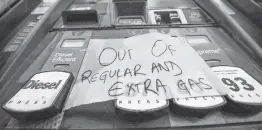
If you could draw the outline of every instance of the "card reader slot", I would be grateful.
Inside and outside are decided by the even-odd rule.
[[[63,21],[65,25],[76,24],[83,24],[94,23],[98,23],[98,14],[96,10],[75,10],[73,11],[63,11],[62,13]]]

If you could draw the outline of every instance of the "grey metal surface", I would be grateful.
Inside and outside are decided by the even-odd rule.
[[[246,50],[254,59],[261,60],[262,56],[262,54],[261,43],[260,45],[262,31],[251,21],[245,16],[236,9],[225,0],[193,0],[199,5],[206,11],[213,16],[214,19],[232,36],[233,36],[234,40],[237,40],[243,48],[247,49]],[[226,8],[232,9],[229,11]]]
[[[134,29],[93,30],[91,31],[85,31],[79,36],[73,36],[71,31],[58,31],[55,37],[47,36],[50,38],[44,40],[45,45],[50,41],[50,46],[44,50],[42,54],[38,57],[36,61],[30,61],[30,58],[27,59],[27,63],[22,64],[22,68],[26,70],[16,74],[16,79],[11,80],[15,82],[8,84],[11,86],[19,87],[28,77],[38,71],[53,70],[55,64],[69,64],[71,69],[65,69],[65,70],[74,72],[75,77],[77,77],[85,52],[91,55],[96,53],[92,52],[92,48],[88,48],[89,39],[122,39],[141,34],[152,32],[158,32],[168,34],[174,37],[183,37],[202,36],[207,38],[211,41],[208,43],[198,43],[191,46],[201,55],[204,60],[219,60],[215,62],[207,62],[211,66],[219,66],[223,65],[236,66],[242,68],[259,81],[262,82],[262,73],[258,63],[247,54],[246,50],[240,47],[237,42],[230,37],[221,27],[197,27],[193,28],[187,27],[189,28],[166,28]],[[262,112],[254,115],[248,115],[240,117],[233,114],[229,114],[218,110],[213,111],[203,118],[197,118],[183,117],[173,114],[169,111],[163,116],[159,118],[155,118],[149,121],[134,123],[128,122],[123,120],[116,115],[113,101],[107,101],[93,104],[78,106],[65,111],[57,116],[48,120],[39,123],[26,123],[24,124],[15,120],[11,121],[8,127],[11,128],[51,128],[58,129],[56,128],[67,129],[117,129],[136,128],[140,129],[147,128],[152,128],[152,129],[189,127],[198,128],[210,126],[227,126],[235,124],[248,123],[262,122]],[[85,44],[86,46],[81,49],[69,49],[61,48],[61,43],[66,39],[81,39],[81,38],[86,40]],[[62,53],[72,53],[78,59],[75,63],[67,62],[54,63],[52,61],[57,52]],[[178,8],[182,8],[184,4],[186,7],[195,7],[192,1],[188,0],[185,1],[179,0],[169,1],[167,3]],[[150,1],[149,6],[153,8],[167,7],[170,6],[158,1]],[[58,22],[59,26],[55,25],[56,28],[63,24]],[[92,65],[92,63],[85,63],[84,65]],[[111,9],[109,4],[107,11]],[[90,51],[86,52],[87,47]],[[240,128],[231,128],[235,130]],[[106,20],[110,19],[108,16]],[[213,52],[211,53],[205,53],[207,52]]]
[[[40,71],[40,70],[46,61],[50,54],[53,50],[54,46],[56,43],[57,42],[51,43],[50,44],[50,39],[53,39],[55,34],[50,34],[45,38],[43,39],[43,43],[42,41],[36,49],[32,52],[30,56],[24,59],[26,61],[22,64],[21,62],[21,68],[23,71],[18,72],[18,74],[19,76],[14,78],[15,81],[11,82],[10,86],[13,86],[8,89],[5,92],[6,95],[2,95],[1,102],[0,101],[1,105],[6,99],[10,98],[11,95],[16,92],[20,89],[22,84],[30,78],[31,76]],[[0,115],[2,118],[0,127],[4,127],[9,121],[12,118],[4,112],[3,109],[0,109]],[[26,70],[27,73],[24,74],[22,73]],[[5,124],[1,124],[4,122],[5,122]],[[56,39],[53,40],[56,41]]]
[[[262,29],[262,4],[261,0],[247,0],[240,2],[237,0],[228,0],[231,4],[239,10],[246,16],[251,19],[254,23]]]
[[[16,30],[17,26],[28,16],[29,12],[30,12],[42,1],[40,0],[36,0],[29,2],[31,0],[16,0],[15,2],[12,0],[6,0],[4,1],[0,1],[4,3],[7,2],[9,3],[6,5],[4,4],[2,5],[3,7],[8,6],[8,8],[1,11],[5,11],[0,15],[0,39],[1,45],[0,43],[0,48],[3,49],[4,45],[6,45],[7,44],[3,41],[12,31]],[[4,9],[2,8],[0,8],[0,9]]]
[[[4,0],[0,1],[0,14],[1,16],[3,12],[9,8],[11,8],[9,7],[17,1],[18,0]]]
[[[5,81],[7,80],[2,80],[9,77],[10,79],[16,71],[17,73],[20,66],[21,65],[17,65],[23,63],[25,57],[26,58],[38,44],[35,43],[39,43],[39,39],[41,39],[44,37],[51,27],[51,26],[56,20],[60,14],[64,7],[65,8],[73,1],[69,1],[69,0],[67,2],[63,2],[63,4],[59,4],[59,1],[58,1],[52,5],[51,6],[49,10],[45,14],[41,20],[35,26],[33,30],[33,31],[30,32],[21,45],[21,48],[15,52],[9,60],[10,62],[7,67],[3,70],[2,71],[3,74],[1,76],[0,82],[3,84],[9,83]],[[3,86],[4,89],[8,89],[8,86],[7,88]]]
[[[22,83],[17,81],[20,77],[19,73],[20,74],[26,70],[24,67],[28,67],[29,66],[24,66],[22,68],[22,65],[26,60],[24,59],[29,59],[29,63],[30,62],[32,62],[30,58],[33,58],[27,56],[31,55],[36,56],[43,50],[37,50],[39,46],[41,47],[42,45],[36,43],[40,43],[40,39],[42,39],[46,34],[51,26],[55,21],[55,16],[61,15],[59,13],[62,9],[67,7],[72,1],[68,1],[61,5],[62,6],[58,6],[57,7],[58,3],[49,10],[43,18],[42,16],[41,22],[36,25],[37,27],[34,28],[24,40],[20,48],[18,50],[20,51],[15,51],[15,54],[12,55],[8,61],[8,62],[6,66],[8,67],[1,71],[2,72],[1,79],[2,77],[1,84],[1,104],[10,96],[20,88]],[[9,119],[7,115],[5,114],[4,113],[2,109],[0,111],[0,115],[4,120],[8,120]],[[23,27],[27,25],[29,21],[24,21],[24,25],[20,25]],[[7,71],[13,71],[15,72],[11,72],[6,75],[2,74]],[[11,87],[5,83],[11,84],[9,83],[13,84],[12,87]],[[8,79],[14,79],[14,81],[10,80],[5,80],[5,78]],[[18,73],[19,74],[14,76],[14,73]],[[0,125],[4,125],[6,124],[2,124],[2,120]],[[37,51],[38,54],[34,53]],[[9,41],[7,42],[11,42],[13,41]]]

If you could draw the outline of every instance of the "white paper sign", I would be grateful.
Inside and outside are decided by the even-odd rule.
[[[250,103],[262,103],[262,85],[247,73],[242,69],[237,67],[224,66],[221,66],[217,67],[213,67],[212,69],[218,76],[224,84],[229,90],[230,91],[229,95],[229,99],[230,98],[236,102],[245,103],[249,104]]]
[[[124,39],[109,39],[105,40],[97,39],[91,39],[89,45],[87,52],[80,70],[76,84],[73,88],[66,105],[66,109],[76,106],[115,99],[132,99],[137,100],[142,98],[147,99],[156,99],[163,100],[177,97],[182,98],[187,97],[219,95],[224,92],[224,86],[217,76],[212,71],[199,55],[187,44],[178,38],[173,38],[168,35],[157,33],[151,33]],[[128,95],[131,90],[133,95]],[[144,96],[140,96],[143,91]],[[134,82],[129,79],[134,79]],[[216,90],[219,89],[220,93]]]

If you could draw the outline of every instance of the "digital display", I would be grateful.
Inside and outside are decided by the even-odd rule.
[[[60,47],[67,48],[79,48],[84,46],[84,40],[65,40],[62,44],[62,46]]]
[[[186,38],[187,42],[191,45],[206,44],[210,43],[211,42],[209,38],[205,36],[186,36]]]

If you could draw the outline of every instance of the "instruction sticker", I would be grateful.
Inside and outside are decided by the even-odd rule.
[[[216,75],[196,52],[187,44],[182,42],[181,38],[174,38],[168,35],[159,33],[151,33],[124,39],[91,39],[89,45],[87,52],[83,61],[77,81],[70,95],[66,105],[66,109],[76,106],[116,99],[129,99],[139,100],[136,98],[164,100],[174,98],[179,98],[218,95],[225,93],[225,87]]]
[[[230,91],[228,96],[233,100],[236,102],[247,103],[262,103],[262,85],[255,79],[242,69],[237,67],[224,66],[221,66],[217,67],[213,67],[212,69],[218,76],[221,80],[222,82],[229,90]]]

